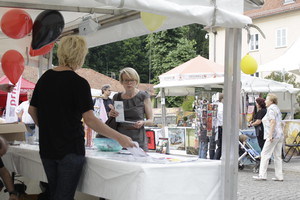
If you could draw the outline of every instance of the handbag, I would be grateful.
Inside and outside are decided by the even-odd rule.
[[[114,117],[109,117],[107,121],[104,123],[107,125],[111,128],[115,130],[117,130],[118,124],[116,121],[116,118]]]

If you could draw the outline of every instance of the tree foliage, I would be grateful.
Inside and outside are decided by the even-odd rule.
[[[300,88],[300,83],[296,81],[296,75],[290,73],[276,72],[272,72],[272,73],[264,78],[274,80],[280,82],[284,82],[292,85],[296,88]],[[296,99],[299,104],[300,102],[300,96],[298,92],[296,96]]]
[[[202,25],[196,24],[189,25],[177,28],[149,34],[148,36],[144,36],[133,38],[126,40],[104,45],[98,47],[90,48],[83,67],[94,69],[94,70],[111,77],[113,74],[117,78],[120,70],[125,67],[131,67],[137,70],[140,76],[142,83],[152,83],[157,84],[159,81],[158,76],[183,63],[199,55],[208,58],[208,42],[205,38],[206,31],[204,30]],[[181,106],[184,97],[168,97],[165,104],[170,107],[177,106],[175,107]],[[56,48],[55,46],[53,64],[57,66]]]
[[[296,81],[296,75],[288,73],[278,72],[272,72],[272,73],[264,78],[274,80],[280,82],[284,82],[292,85],[296,88],[299,88],[300,87],[300,83]]]

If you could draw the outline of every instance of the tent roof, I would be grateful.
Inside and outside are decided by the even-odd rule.
[[[196,87],[202,87],[207,90],[211,90],[213,88],[223,88],[224,82],[224,67],[212,61],[200,56],[198,56],[178,66],[159,76],[160,82],[158,85],[154,86],[154,88],[165,88],[165,96],[183,96],[187,95],[194,96]],[[246,93],[257,92],[284,92],[295,93],[300,91],[300,89],[294,88],[293,89],[293,85],[285,83],[251,76],[243,74],[241,74],[241,82],[242,86],[241,91]]]
[[[35,83],[33,83],[29,81],[22,77],[20,92],[22,94],[27,93],[27,90],[33,90],[35,86]],[[2,76],[0,79],[0,84],[10,83],[9,82],[9,81],[7,77],[6,76]],[[0,91],[0,95],[7,94],[7,92]]]
[[[300,36],[281,56],[269,62],[259,66],[257,71],[260,72],[282,71],[291,72],[300,75],[300,70],[299,72],[300,66],[300,59],[299,55],[300,49]]]
[[[251,2],[259,2],[259,0],[247,0],[243,1],[237,0],[217,0],[214,4],[209,0],[205,0],[201,1],[197,0],[166,0],[162,1],[158,0],[114,0],[110,1],[104,0],[63,0],[65,1],[57,0],[0,0],[0,18],[7,11],[12,8],[21,8],[28,12],[33,21],[44,10],[60,10],[65,20],[65,26],[61,36],[72,34],[85,34],[89,47],[93,47],[122,40],[151,33],[143,23],[140,16],[140,12],[148,12],[164,16],[167,16],[162,26],[158,28],[155,32],[194,23],[201,24],[212,27],[216,26],[238,28],[242,28],[247,24],[251,24],[252,20],[243,14],[243,10],[251,8],[257,8],[257,4]],[[14,49],[22,53],[28,62],[26,65],[37,66],[38,57],[30,57],[27,52],[31,42],[31,35],[18,40],[9,38],[1,32],[0,36],[1,40],[0,55],[10,49]],[[92,19],[94,24],[100,24],[96,27],[88,23],[86,23],[88,18]],[[87,31],[84,33],[79,32],[79,27],[84,27]]]
[[[224,68],[223,66],[218,64],[199,55],[199,56],[196,57],[178,66],[163,74],[159,76],[160,81],[169,80],[175,81],[178,80],[190,80],[202,78],[217,77],[223,76],[224,72]]]
[[[35,84],[29,81],[22,77],[21,85],[21,89],[28,90],[34,89],[35,85]],[[7,77],[5,76],[4,76],[0,78],[0,84],[9,83],[9,81]]]
[[[224,77],[219,77],[215,78],[211,78],[194,80],[186,81],[167,81],[161,82],[157,85],[154,86],[154,88],[164,88],[165,92],[165,96],[195,96],[195,87],[199,87],[203,88],[207,90],[211,90],[213,88],[223,88],[224,84]],[[241,80],[242,86],[241,91],[246,93],[277,92],[281,92],[296,93],[300,91],[300,89],[296,88],[289,84],[261,78],[245,75],[241,74]]]

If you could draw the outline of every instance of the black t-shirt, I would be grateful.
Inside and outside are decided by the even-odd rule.
[[[109,106],[109,104],[112,104],[113,106],[113,100],[109,98],[107,99],[103,99],[103,102],[107,113],[111,110]]]
[[[0,159],[0,168],[4,167],[4,166],[1,156]]]
[[[93,104],[90,87],[87,81],[72,71],[59,71],[49,70],[43,74],[36,84],[30,104],[37,108],[38,121],[39,125],[39,142],[41,158],[54,159],[62,159],[67,154],[74,153],[80,155],[85,155],[84,136],[84,129],[81,121],[83,113],[89,110],[93,110]]]
[[[253,118],[253,122],[255,122],[257,119],[262,120],[262,119],[265,115],[267,111],[267,109],[265,108],[260,109],[256,114],[255,114]],[[256,126],[255,125],[256,135],[258,136],[262,134],[263,136],[264,132],[263,123],[260,124]]]

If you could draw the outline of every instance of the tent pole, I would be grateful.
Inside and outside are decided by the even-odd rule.
[[[237,184],[238,162],[238,144],[239,122],[239,117],[240,91],[241,91],[240,84],[240,68],[239,66],[241,58],[241,29],[233,28],[226,28],[225,37],[225,57],[224,92],[224,107],[223,120],[222,149],[221,172],[221,199],[224,200],[230,199],[231,200],[237,200]]]
[[[291,93],[290,92],[291,100],[291,119],[294,119],[294,98],[295,94]]]
[[[161,108],[162,116],[161,114],[162,124],[162,133],[163,137],[166,137],[165,133],[166,121],[166,113],[165,98],[165,88],[161,88]]]

